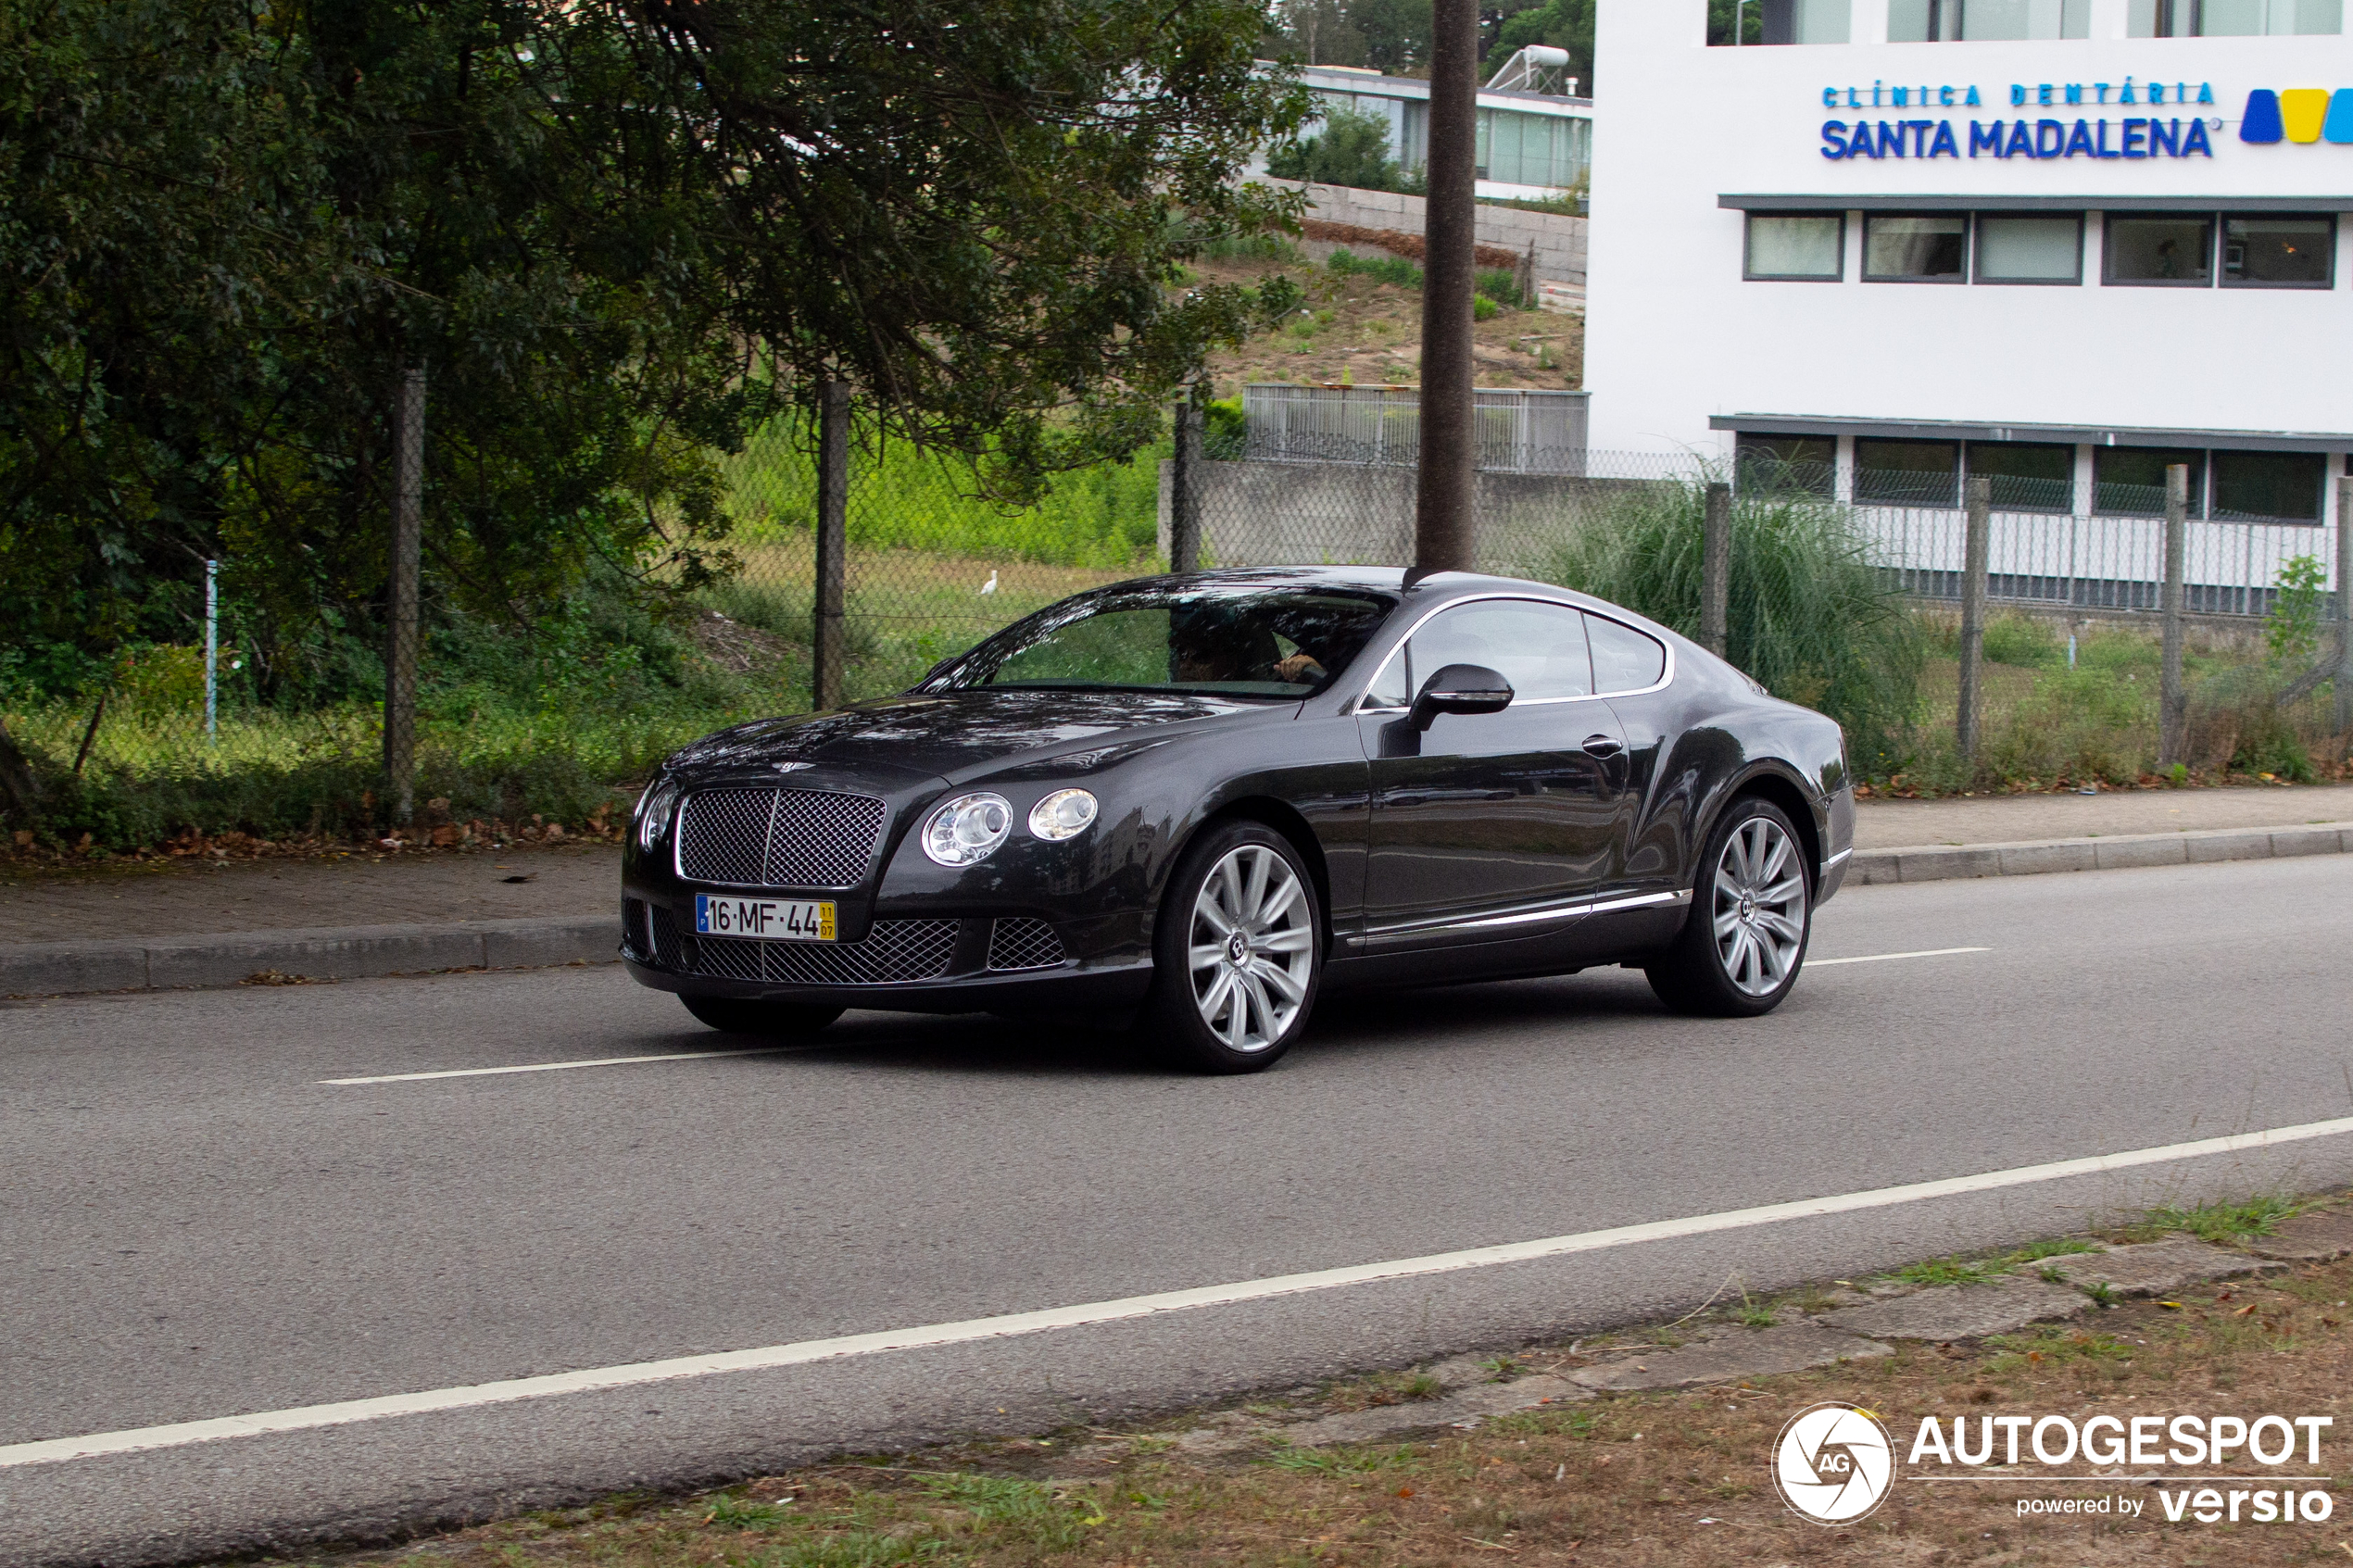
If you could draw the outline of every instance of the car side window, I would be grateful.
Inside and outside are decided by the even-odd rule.
[[[1594,690],[1592,667],[1581,612],[1568,607],[1529,600],[1488,600],[1456,606],[1435,616],[1414,633],[1403,649],[1390,659],[1367,694],[1366,707],[1405,708],[1427,676],[1450,664],[1473,664],[1498,671],[1512,684],[1516,702],[1591,696]]]
[[[1657,684],[1666,671],[1666,648],[1646,634],[1604,617],[1586,616],[1598,691],[1605,695],[1636,691]]]

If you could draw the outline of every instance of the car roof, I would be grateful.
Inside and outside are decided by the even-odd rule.
[[[1652,628],[1655,624],[1638,613],[1584,593],[1552,583],[1471,571],[1441,571],[1414,579],[1409,569],[1391,566],[1301,565],[1225,568],[1139,581],[1181,580],[1207,583],[1352,587],[1399,595],[1404,602],[1425,608],[1455,598],[1485,596],[1500,593],[1521,594],[1592,608]]]

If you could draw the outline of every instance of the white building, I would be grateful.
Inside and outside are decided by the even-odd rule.
[[[1563,77],[1549,56],[1567,57],[1561,51],[1532,48],[1519,51],[1478,95],[1478,196],[1489,198],[1550,199],[1582,182],[1590,167],[1593,109],[1592,99],[1577,96],[1578,81]],[[1427,162],[1428,82],[1358,68],[1317,66],[1302,68],[1301,77],[1321,104],[1386,119],[1390,128],[1389,153],[1406,171],[1419,169]],[[1302,135],[1314,135],[1320,119],[1304,128]],[[1263,154],[1252,171],[1264,172]]]
[[[2196,516],[2294,525],[2334,521],[2334,483],[2353,447],[2353,290],[2344,252],[2353,234],[2353,68],[2340,0],[1753,0],[1777,46],[1707,47],[1705,0],[1614,0],[1600,6],[1597,56],[1609,61],[1611,113],[1595,147],[1585,380],[1595,450],[1773,454],[1847,499],[1952,507],[1964,474],[1994,475],[1997,508],[2130,518],[2159,510],[2165,465],[2191,465]]]

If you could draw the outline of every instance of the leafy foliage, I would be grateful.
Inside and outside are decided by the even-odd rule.
[[[2310,657],[2319,646],[2323,609],[2328,598],[2326,566],[2317,556],[2308,554],[2296,556],[2281,566],[2276,575],[2276,594],[2265,625],[2272,662],[2284,667]]]
[[[1277,177],[1370,190],[1400,189],[1400,165],[1389,156],[1389,124],[1383,118],[1345,108],[1327,108],[1318,134],[1277,149],[1268,158],[1268,172]]]
[[[1488,52],[1485,69],[1490,74],[1500,69],[1517,50],[1530,44],[1545,44],[1566,49],[1570,56],[1567,73],[1579,80],[1579,94],[1590,96],[1593,94],[1595,0],[1544,0],[1540,4],[1515,10],[1503,19]],[[1752,4],[1752,11],[1762,8]]]

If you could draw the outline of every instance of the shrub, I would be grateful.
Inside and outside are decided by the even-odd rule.
[[[1327,269],[1335,274],[1365,276],[1403,288],[1419,290],[1423,285],[1423,273],[1420,268],[1403,257],[1388,256],[1361,257],[1343,247],[1334,251],[1327,262]]]
[[[1519,289],[1516,274],[1512,269],[1481,269],[1477,274],[1475,286],[1478,294],[1506,308],[1523,308],[1529,303]]]
[[[1916,704],[1924,646],[1916,618],[1906,608],[1843,508],[1806,495],[1748,495],[1735,497],[1727,649],[1730,661],[1780,696],[1827,712],[1846,729],[1851,761],[1861,777],[1886,776],[1903,764]],[[1605,499],[1540,569],[1546,578],[1625,606],[1691,636],[1699,630],[1704,539],[1704,484],[1695,481],[1647,483]]]
[[[1400,184],[1400,167],[1389,155],[1389,123],[1384,118],[1334,106],[1326,107],[1319,134],[1276,149],[1268,158],[1267,172],[1276,177],[1364,189],[1392,190]]]

